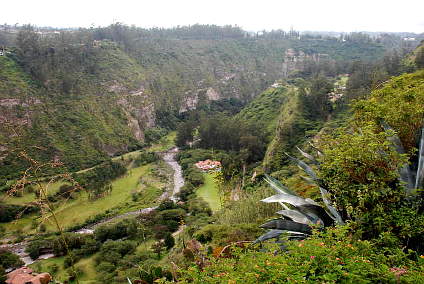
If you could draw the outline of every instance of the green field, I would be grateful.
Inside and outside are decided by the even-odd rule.
[[[209,205],[213,212],[215,212],[221,209],[221,202],[218,188],[214,180],[213,174],[206,174],[205,172],[204,177],[205,175],[205,181],[204,185],[199,188],[196,192],[196,195],[204,199]]]
[[[34,193],[25,192],[21,197],[13,197],[6,195],[8,194],[2,193],[0,196],[0,200],[1,200],[9,204],[12,204],[23,205],[30,202],[36,201],[36,197]],[[48,195],[52,195],[56,193],[58,190],[65,182],[61,181],[55,181],[57,182],[47,183],[42,183],[42,184],[46,189]]]
[[[148,151],[153,152],[162,152],[174,147],[175,147],[175,145],[176,131],[172,131],[165,136],[160,139],[159,143],[155,144],[148,148]]]
[[[127,175],[112,182],[112,190],[111,194],[99,199],[92,201],[88,200],[87,194],[84,192],[75,200],[70,199],[57,209],[55,215],[62,227],[66,228],[83,222],[90,217],[104,212],[109,209],[121,206],[126,208],[121,212],[130,211],[128,207],[131,205],[131,209],[135,209],[147,207],[153,205],[156,199],[161,193],[161,187],[163,186],[158,180],[153,186],[145,187],[139,202],[132,204],[131,195],[132,192],[139,191],[141,186],[139,183],[139,179],[151,175],[152,165],[147,165],[138,168],[130,169]],[[56,228],[50,221],[47,225],[48,229],[54,230]]]
[[[166,182],[159,177],[157,177],[155,172],[159,166],[155,163],[142,166],[137,168],[129,169],[127,174],[120,178],[112,182],[112,190],[111,194],[93,201],[89,200],[86,192],[82,192],[78,194],[76,199],[68,199],[56,204],[55,214],[58,221],[62,228],[67,228],[82,223],[89,218],[102,213],[113,208],[117,209],[115,213],[117,214],[152,206],[154,205],[157,199],[161,194],[166,186]],[[11,232],[18,230],[28,233],[33,232],[33,216],[28,216],[17,221],[5,224],[6,231]],[[34,194],[27,193],[21,198],[11,197],[6,200],[9,203],[15,203],[24,204],[26,200],[30,201],[34,200]],[[56,231],[57,229],[51,218],[44,217],[43,221],[46,225],[49,231]],[[139,197],[137,201],[132,200],[132,192],[139,192]],[[59,181],[57,184],[51,184],[52,188],[57,188],[61,185]]]
[[[69,276],[65,269],[63,265],[65,257],[56,257],[44,260],[39,261],[29,266],[33,269],[38,272],[47,272],[51,273],[56,281],[63,281],[67,280]],[[83,258],[76,263],[75,266],[76,269],[81,272],[78,278],[79,284],[84,284],[97,283],[96,279],[96,274],[94,258],[97,256],[95,254],[87,258]],[[53,273],[52,268],[53,266],[57,266],[57,271]]]
[[[55,214],[60,226],[64,229],[83,223],[89,218],[112,210],[115,215],[143,208],[154,206],[157,199],[167,187],[168,182],[163,175],[158,174],[158,172],[168,172],[169,170],[164,162],[160,161],[132,169],[133,163],[127,163],[128,173],[112,182],[112,190],[110,194],[93,201],[88,199],[88,194],[85,192],[81,192],[76,195],[75,199],[70,199],[64,200],[55,204]],[[33,215],[26,216],[15,221],[3,225],[7,233],[13,235],[17,230],[27,234],[35,233],[35,229],[40,222],[45,223],[48,231],[56,231],[57,228],[52,218],[45,214],[41,217]],[[35,193],[25,192],[21,197],[13,197],[4,194],[0,195],[0,200],[4,201],[5,203],[23,205],[36,201]],[[174,141],[177,133],[174,131],[165,136],[156,144],[147,149],[149,151],[164,151],[175,146]],[[54,195],[65,182],[59,180],[49,184],[43,183],[47,189],[48,195]],[[126,161],[133,160],[141,151],[133,151],[114,158],[112,160],[121,160]],[[82,172],[87,171],[93,168],[93,167],[79,171]],[[138,197],[133,199],[134,193],[137,193]]]

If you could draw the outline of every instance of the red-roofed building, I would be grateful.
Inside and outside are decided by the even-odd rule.
[[[221,162],[207,159],[208,160],[202,161],[200,161],[195,164],[195,166],[203,171],[207,172],[210,171],[220,171],[221,169]]]

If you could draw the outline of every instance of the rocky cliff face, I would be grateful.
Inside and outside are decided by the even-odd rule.
[[[14,52],[0,57],[0,144],[2,153],[15,148],[30,150],[35,158],[43,160],[60,159],[72,170],[91,166],[121,152],[143,146],[145,130],[161,123],[161,127],[170,127],[165,119],[155,117],[156,113],[169,117],[217,100],[233,98],[248,102],[282,76],[289,76],[294,70],[302,70],[308,61],[318,61],[326,56],[320,51],[310,54],[300,51],[304,43],[309,47],[323,46],[323,50],[337,43],[324,41],[302,42],[298,40],[249,38],[225,39],[170,38],[154,37],[147,39],[130,41],[128,46],[118,39],[99,38],[95,40],[75,32],[66,40],[59,38],[41,38],[32,42],[36,49],[30,48],[24,52]],[[16,157],[0,154],[3,160],[0,165],[7,175],[21,170],[22,166]],[[35,146],[43,146],[43,151],[33,150]],[[356,56],[362,52],[363,48],[357,48]],[[17,129],[23,130],[17,135],[12,132]],[[332,50],[331,57],[338,54]],[[338,45],[333,50],[340,50]]]
[[[305,65],[308,61],[317,62],[323,59],[328,59],[329,55],[317,53],[307,54],[301,50],[297,50],[290,48],[285,51],[283,58],[282,69],[282,76],[286,78],[294,71],[302,71],[305,69]]]
[[[145,88],[141,86],[141,88],[134,92],[125,95],[121,93],[118,98],[117,103],[122,109],[126,116],[127,120],[127,124],[131,131],[135,139],[141,142],[144,142],[144,131],[145,129],[154,127],[156,125],[155,118],[155,108],[149,97],[145,92]]]

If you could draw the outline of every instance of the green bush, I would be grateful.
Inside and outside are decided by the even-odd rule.
[[[349,230],[332,228],[325,232],[317,234],[305,241],[287,241],[288,253],[273,253],[281,249],[277,246],[267,247],[270,252],[262,252],[254,250],[242,250],[234,247],[229,253],[234,257],[224,258],[209,258],[210,264],[200,267],[193,265],[186,269],[179,271],[179,283],[296,283],[422,283],[424,279],[424,259],[413,261],[400,249],[395,249],[382,253],[376,245],[369,241],[354,241],[349,235]]]
[[[33,260],[37,259],[40,255],[42,249],[47,249],[52,248],[52,244],[50,241],[46,240],[36,240],[31,242],[30,242],[26,249],[26,251]]]
[[[6,269],[11,268],[17,268],[21,267],[24,263],[20,260],[19,256],[11,252],[3,250],[0,250],[0,267],[2,267]]]
[[[155,127],[153,128],[149,128],[144,131],[145,141],[146,143],[150,143],[158,141],[168,133],[169,132],[165,129],[160,127]]]
[[[376,236],[381,232],[387,230],[387,223],[390,219],[389,214],[398,207],[405,194],[405,190],[398,180],[399,175],[398,168],[406,162],[406,158],[395,151],[384,132],[376,133],[373,126],[368,126],[355,133],[340,132],[335,139],[327,139],[323,149],[325,154],[322,159],[319,175],[334,200],[337,200],[337,206],[344,218],[355,220],[366,234]]]
[[[134,166],[136,167],[140,167],[140,166],[155,162],[155,161],[159,160],[159,158],[157,154],[153,152],[141,151],[139,155],[134,161]]]
[[[122,221],[115,224],[108,225],[104,225],[97,227],[94,233],[95,239],[100,242],[104,242],[107,240],[115,240],[120,239],[125,237],[134,238],[138,235],[138,228],[137,230],[138,225],[135,219],[126,219]]]
[[[227,225],[209,224],[194,233],[193,237],[199,241],[203,243],[210,243],[221,246],[226,245],[233,242],[242,241],[247,241],[256,239],[264,231],[255,224],[241,224]]]
[[[40,209],[36,206],[30,205],[25,206],[19,205],[8,204],[0,203],[0,223],[4,223],[12,221],[26,214],[29,214],[39,212]]]
[[[192,198],[188,201],[187,202],[187,208],[189,212],[193,215],[204,214],[211,216],[212,215],[212,211],[207,202],[200,198]]]
[[[119,263],[124,255],[130,254],[134,252],[137,246],[135,242],[127,240],[121,241],[114,241],[108,240],[103,244],[101,248],[98,256],[95,260],[99,263],[103,261],[111,263],[115,265]]]
[[[99,245],[94,239],[93,235],[88,235],[72,233],[65,233],[64,236],[59,236],[53,239],[52,242],[53,250],[55,255],[66,255],[68,252],[68,250],[72,250],[74,255],[79,255],[83,256],[92,254],[98,250]]]

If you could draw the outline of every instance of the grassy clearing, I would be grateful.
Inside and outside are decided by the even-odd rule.
[[[214,179],[213,174],[206,174],[205,172],[204,177],[205,175],[205,181],[204,185],[199,188],[196,192],[196,195],[202,198],[208,203],[211,208],[213,212],[215,212],[221,209],[221,202],[218,188],[216,184]]]
[[[63,265],[65,257],[56,257],[48,259],[38,261],[35,263],[30,265],[31,268],[38,272],[47,272],[51,273],[56,281],[63,282],[67,280],[69,276],[66,270]],[[86,284],[97,283],[96,278],[95,262],[94,261],[96,254],[86,258],[84,258],[78,261],[75,265],[76,269],[82,272],[78,279],[80,284]],[[52,268],[53,266],[57,266],[57,271],[53,273]]]
[[[63,266],[65,257],[61,256],[63,257],[56,257],[44,260],[40,260],[28,266],[37,272],[46,272],[51,273],[55,280],[59,281],[63,281],[67,279],[68,275],[65,270]],[[53,266],[57,266],[58,270],[56,270],[58,271],[53,273],[52,268]]]
[[[155,144],[148,148],[148,151],[153,152],[162,152],[176,146],[175,145],[176,131],[172,131],[167,135],[161,138],[159,142],[160,143]]]
[[[144,166],[128,170],[128,174],[112,182],[112,190],[111,194],[94,201],[90,201],[86,192],[82,192],[78,194],[76,199],[69,199],[57,204],[57,208],[55,212],[56,217],[63,228],[67,228],[82,223],[89,218],[102,213],[113,208],[117,208],[116,213],[118,214],[153,206],[165,187],[165,182],[157,175],[156,171],[159,166],[156,164],[150,164]],[[13,222],[4,224],[6,231],[12,233],[17,231],[21,231],[25,233],[34,233],[33,223],[37,216],[27,216]],[[56,225],[52,223],[52,218],[46,218],[44,221],[49,231],[57,231]],[[139,192],[136,202],[132,198],[132,193]],[[55,188],[59,188],[61,183],[50,185]],[[9,200],[19,199],[14,197]],[[34,196],[32,193],[27,196]],[[37,223],[41,222],[38,219]]]
[[[131,159],[135,159],[140,154],[141,150],[135,150],[137,151],[129,152],[127,153],[120,156],[118,156],[111,159],[114,161],[118,161],[122,159],[126,161]]]
[[[112,182],[112,191],[110,195],[104,197],[94,201],[89,201],[87,193],[83,192],[79,193],[75,199],[69,199],[57,204],[56,217],[63,228],[67,228],[82,223],[89,218],[109,210],[113,209],[114,214],[119,214],[155,205],[157,199],[166,187],[167,182],[162,175],[157,173],[159,167],[161,172],[167,172],[166,164],[160,161],[159,162],[135,168],[129,169],[128,174]],[[28,234],[35,233],[35,227],[42,220],[37,220],[38,216],[30,215],[3,225],[7,233],[13,234],[18,231]],[[36,200],[35,193],[25,192],[22,197],[12,197],[1,194],[0,199],[9,204],[25,205]],[[152,146],[148,151],[163,151],[173,147],[176,132],[171,132],[167,136],[163,137],[159,144]],[[66,183],[63,181],[58,181],[48,185],[47,190],[50,196],[57,192],[61,185]],[[113,158],[113,160],[123,159],[125,161],[136,158],[140,151],[134,151],[118,157]],[[49,231],[56,231],[56,227],[49,218],[44,220]],[[133,200],[132,193],[138,193],[138,200]],[[81,171],[86,171],[93,168],[89,168]]]
[[[97,271],[96,273],[95,265],[96,265],[94,260],[97,255],[96,253],[88,258],[84,258],[80,260],[80,261],[76,263],[75,267],[83,272],[83,273],[79,278],[79,282],[80,284],[99,283],[94,279],[96,279]]]
[[[141,208],[153,205],[155,200],[160,194],[161,183],[158,181],[150,187],[146,187],[146,190],[141,192],[141,196],[140,201],[130,206],[132,202],[131,193],[138,191],[140,178],[151,175],[152,165],[148,165],[137,168],[130,169],[127,175],[118,179],[112,183],[112,190],[111,194],[99,199],[92,201],[88,200],[87,194],[84,191],[76,200],[68,200],[56,210],[56,217],[61,225],[65,228],[84,222],[88,218],[104,212],[109,209],[122,206],[124,209],[121,211],[131,211],[126,209]],[[54,225],[49,222],[46,227],[50,230],[55,230]]]
[[[14,197],[8,196],[4,193],[3,192],[0,196],[0,200],[4,200],[5,203],[10,204],[23,205],[32,202],[36,201],[36,198],[34,193],[32,193],[25,191],[21,197]],[[54,195],[65,182],[63,181],[57,181],[49,184],[47,183],[43,183],[47,191],[48,195]]]

